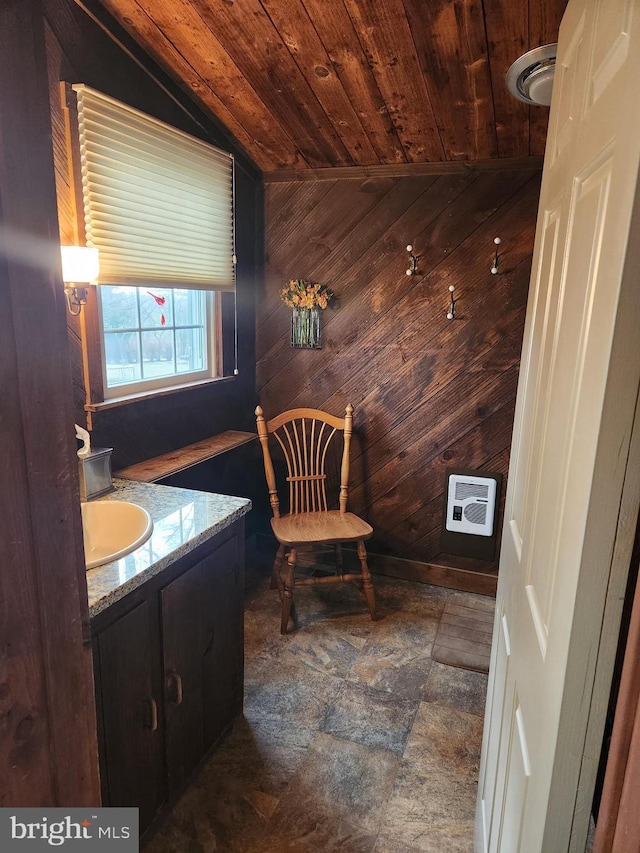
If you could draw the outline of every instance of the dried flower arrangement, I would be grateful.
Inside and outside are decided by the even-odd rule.
[[[290,280],[286,286],[281,289],[280,295],[283,301],[288,307],[295,308],[319,308],[324,310],[327,306],[330,300],[334,297],[334,293],[328,286],[302,279]]]

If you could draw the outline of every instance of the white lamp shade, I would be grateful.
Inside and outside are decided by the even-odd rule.
[[[99,274],[99,253],[97,248],[78,246],[61,246],[63,279],[65,283],[87,283],[94,282]]]

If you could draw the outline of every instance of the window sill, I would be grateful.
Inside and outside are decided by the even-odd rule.
[[[101,402],[87,403],[84,408],[86,412],[99,412],[135,403],[167,396],[182,392],[189,390],[212,386],[235,380],[237,376],[226,376],[224,377],[218,377],[177,385],[170,388],[155,389],[138,393],[116,397]]]

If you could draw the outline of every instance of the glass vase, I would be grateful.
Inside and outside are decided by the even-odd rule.
[[[321,348],[320,320],[320,309],[316,307],[312,308],[303,308],[293,307],[292,312],[291,341],[292,346],[298,348]]]

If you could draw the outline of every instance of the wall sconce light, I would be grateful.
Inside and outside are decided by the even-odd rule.
[[[99,257],[97,248],[78,246],[61,246],[63,280],[65,284],[64,290],[69,311],[73,316],[78,316],[87,299],[87,289],[84,285],[95,281],[99,274]]]
[[[413,246],[410,244],[406,246],[406,249],[409,254],[409,266],[406,271],[406,275],[409,276],[416,275],[418,272],[418,261],[420,256],[415,255],[413,252]]]
[[[446,315],[447,319],[451,320],[455,318],[455,308],[457,300],[454,298],[453,294],[455,289],[455,285],[450,285],[448,289],[450,293],[450,303]]]
[[[495,245],[495,254],[493,264],[490,271],[494,275],[498,273],[499,269],[499,252],[498,247],[501,243],[501,239],[497,236],[493,241]]]

